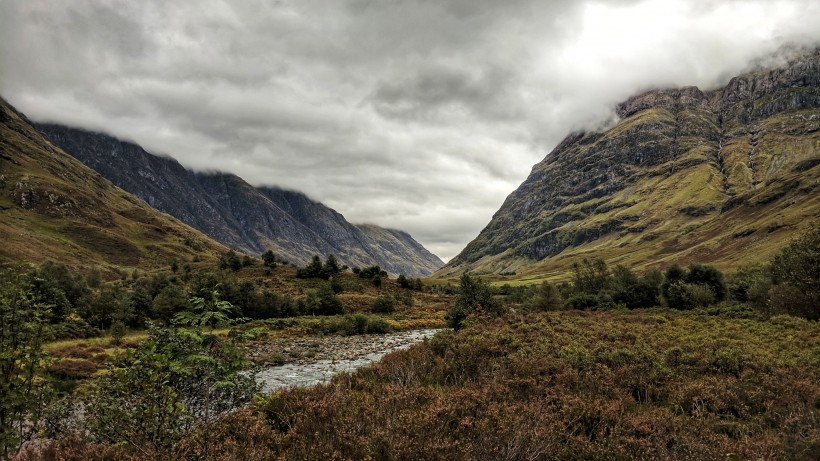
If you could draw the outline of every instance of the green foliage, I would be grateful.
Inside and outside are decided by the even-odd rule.
[[[663,277],[659,271],[653,270],[649,271],[641,277],[636,276],[632,271],[622,265],[618,265],[612,270],[613,278],[613,290],[612,297],[615,303],[623,304],[630,308],[646,308],[656,306],[660,304],[660,289]]]
[[[479,312],[495,315],[499,315],[504,312],[502,306],[494,299],[492,290],[487,282],[476,276],[471,276],[466,272],[461,276],[457,295],[453,304],[446,314],[446,319],[448,327],[458,330],[462,327],[465,319],[471,314]]]
[[[239,271],[242,267],[242,262],[236,252],[229,250],[220,257],[218,265],[220,269],[229,269],[235,272]]]
[[[774,312],[788,313],[816,320],[820,318],[820,226],[816,226],[790,244],[775,256],[771,264],[771,271],[773,286],[770,292]]]
[[[172,319],[178,314],[191,308],[190,302],[185,292],[178,285],[168,285],[154,297],[152,302],[150,311],[154,319],[162,321],[166,324],[170,324]]]
[[[118,346],[121,344],[121,340],[126,335],[127,329],[125,323],[119,320],[116,320],[112,322],[110,331],[112,338],[113,343]]]
[[[297,271],[297,278],[320,278],[326,280],[342,272],[342,268],[333,254],[327,256],[326,260],[323,265],[318,255],[314,255],[309,265]]]
[[[262,254],[262,259],[264,266],[271,268],[277,268],[277,259],[275,255],[272,250],[268,249],[265,253]]]
[[[369,316],[365,314],[358,313],[345,315],[342,320],[340,331],[347,336],[366,334],[383,334],[391,331],[389,324],[382,318],[375,316]]]
[[[344,306],[338,298],[329,283],[322,283],[317,289],[308,292],[306,298],[300,301],[303,305],[301,310],[307,314],[316,315],[336,315],[345,313]]]
[[[407,289],[411,287],[410,283],[408,279],[404,274],[400,274],[397,278],[396,282],[400,288]]]
[[[552,283],[544,281],[537,290],[531,305],[532,309],[538,311],[551,311],[560,310],[563,306],[563,301],[561,295],[556,287]]]
[[[136,452],[147,458],[156,459],[193,427],[195,421],[202,420],[207,424],[214,416],[248,402],[257,388],[252,373],[244,372],[244,350],[238,344],[196,331],[182,328],[174,330],[153,328],[148,339],[132,354],[125,357],[120,367],[113,368],[93,386],[85,403],[89,431],[100,441],[129,444]]]
[[[387,277],[387,271],[382,270],[379,266],[375,265],[359,269],[358,272],[353,271],[361,278],[366,279],[372,279],[378,276],[381,277]]]
[[[41,376],[46,364],[47,357],[43,350],[43,343],[47,339],[51,314],[51,306],[42,302],[35,294],[36,276],[30,275],[22,275],[9,271],[1,271],[0,276],[0,456],[5,459],[17,450],[21,443],[27,441],[32,435],[49,396],[49,388]]]
[[[371,311],[375,313],[390,313],[395,311],[396,300],[393,296],[389,295],[382,295],[375,299],[372,306]]]
[[[699,285],[704,285],[708,287],[714,296],[714,301],[721,301],[725,299],[726,295],[726,286],[721,272],[713,266],[697,264],[691,264],[684,278],[687,283]]]
[[[721,272],[712,266],[692,264],[687,271],[675,265],[667,269],[664,281],[661,286],[664,300],[669,307],[684,310],[707,306],[725,299],[727,293],[727,289]]]
[[[576,291],[583,293],[595,295],[610,288],[610,275],[606,263],[603,259],[597,257],[592,259],[584,258],[581,263],[573,263],[573,283]]]
[[[219,293],[214,291],[208,299],[193,296],[190,300],[190,310],[180,312],[174,316],[173,323],[177,325],[188,326],[196,328],[211,327],[220,327],[230,325],[235,322],[231,317],[233,310],[233,306],[230,302],[219,299]]]
[[[771,280],[765,268],[761,266],[752,266],[750,267],[744,267],[727,277],[727,293],[730,298],[738,302],[749,303],[760,309],[765,308],[767,301],[767,293],[771,285]]]
[[[127,324],[135,325],[136,321],[129,292],[123,287],[119,285],[105,284],[97,291],[88,297],[84,299],[77,310],[80,315],[92,325],[101,330],[108,329],[114,320],[119,320]]]

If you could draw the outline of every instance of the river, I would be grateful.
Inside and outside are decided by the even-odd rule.
[[[425,329],[378,335],[363,335],[344,337],[301,338],[288,342],[282,341],[268,344],[262,353],[277,353],[286,363],[279,365],[264,367],[257,375],[257,381],[261,384],[263,393],[268,393],[284,388],[299,386],[310,386],[328,381],[335,375],[341,372],[348,372],[378,361],[385,355],[393,351],[407,348],[432,336],[442,329]]]

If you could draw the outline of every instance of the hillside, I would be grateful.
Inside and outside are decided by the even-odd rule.
[[[55,125],[36,125],[48,138],[84,163],[126,190],[142,198],[152,206],[175,217],[230,247],[251,254],[260,254],[270,248],[281,258],[300,264],[306,264],[314,254],[335,254],[342,262],[351,266],[378,265],[392,273],[412,276],[427,275],[444,264],[407,234],[385,230],[373,231],[375,226],[356,226],[348,222],[341,214],[301,193],[272,187],[254,187],[235,175],[223,173],[196,173],[186,169],[175,160],[150,154],[136,144],[121,141],[106,135]],[[386,244],[383,235],[393,235]]]
[[[533,168],[528,178],[510,195],[480,235],[436,275],[453,276],[467,270],[490,274],[513,273],[522,280],[564,275],[572,262],[586,256],[601,256],[612,264],[623,263],[632,267],[666,266],[672,263],[711,262],[724,269],[764,261],[800,231],[820,218],[820,195],[816,192],[820,175],[820,51],[814,51],[775,69],[761,69],[732,79],[724,88],[705,92],[695,87],[648,91],[618,105],[619,122],[608,130],[573,133]]]
[[[119,188],[51,143],[35,129],[26,118],[0,97],[0,240],[0,262],[40,262],[51,259],[73,265],[94,266],[108,269],[130,267],[150,268],[168,265],[172,260],[215,259],[225,248],[208,237],[167,215],[157,212],[137,197]]]

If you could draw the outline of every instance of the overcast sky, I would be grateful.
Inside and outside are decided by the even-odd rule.
[[[299,190],[341,212],[352,223],[366,222],[405,230],[445,261],[456,254],[485,226],[506,197],[525,179],[533,166],[572,130],[599,126],[612,118],[614,104],[649,87],[696,85],[708,90],[789,42],[813,46],[820,40],[820,3],[816,1],[737,1],[413,0],[140,0],[0,0],[0,94],[33,119],[98,130],[139,143],[150,152],[171,155],[189,168],[229,171],[256,185],[275,185]]]

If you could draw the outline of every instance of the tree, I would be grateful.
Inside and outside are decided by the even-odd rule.
[[[379,313],[390,313],[395,311],[396,299],[392,296],[388,295],[384,295],[377,298],[373,303],[372,308],[372,312]]]
[[[554,311],[559,310],[563,307],[563,302],[560,294],[557,288],[552,284],[545,281],[540,286],[537,291],[532,303],[532,309],[539,311]]]
[[[584,258],[580,263],[576,262],[572,264],[573,270],[573,279],[575,290],[578,292],[596,295],[609,288],[611,281],[609,272],[606,264],[603,259],[597,257],[592,259]]]
[[[150,312],[153,318],[169,324],[175,315],[190,308],[190,304],[188,299],[184,292],[176,285],[168,285],[152,300]]]
[[[122,287],[118,285],[108,284],[102,287],[99,291],[85,300],[78,309],[78,313],[90,324],[102,330],[109,328],[113,320],[120,320],[127,324],[135,320],[134,312],[129,293]]]
[[[400,274],[397,279],[397,283],[400,288],[407,289],[411,288],[411,284],[410,282],[404,274]]]
[[[476,276],[470,276],[466,271],[461,277],[458,292],[455,301],[445,317],[448,327],[458,330],[463,326],[463,321],[472,313],[480,312],[498,315],[502,313],[502,309],[499,303],[493,298],[492,291],[488,283]]]
[[[336,275],[341,272],[341,268],[337,260],[333,254],[329,254],[322,268],[322,274],[323,278],[328,279]]]
[[[773,258],[770,267],[773,285],[769,293],[775,310],[805,317],[811,319],[820,319],[820,226],[815,225],[812,229],[791,243]]]
[[[214,335],[205,334],[199,329],[162,329],[152,328],[148,337],[133,354],[124,358],[121,369],[113,367],[92,388],[85,403],[89,431],[98,439],[111,443],[126,443],[146,459],[158,459],[198,421],[207,425],[214,416],[245,404],[257,390],[254,374],[244,370],[246,350],[233,340],[224,340]]]
[[[242,262],[237,254],[232,250],[230,250],[224,254],[220,257],[219,264],[219,269],[229,269],[235,272],[240,270],[242,266]]]
[[[305,267],[298,270],[296,276],[299,278],[317,278],[322,277],[323,270],[323,266],[319,255],[314,255],[312,258],[311,263]]]
[[[119,320],[112,321],[111,330],[111,334],[113,343],[118,346],[121,344],[121,340],[125,335],[127,331],[126,326],[123,322]]]
[[[612,297],[615,303],[625,304],[629,309],[640,308],[646,308],[655,306],[659,304],[660,287],[663,277],[659,271],[655,270],[650,270],[641,277],[636,276],[631,270],[621,265],[617,265],[612,272],[612,286],[613,290]]]
[[[723,278],[723,274],[714,266],[697,264],[691,264],[684,278],[687,283],[694,284],[700,284],[708,286],[714,295],[715,301],[721,301],[726,298],[727,289]]]
[[[322,283],[315,292],[316,296],[316,303],[312,306],[313,310],[316,315],[331,315],[344,314],[345,310],[343,305],[334,292],[329,283]]]
[[[265,253],[262,254],[262,259],[264,266],[268,267],[273,269],[277,267],[277,259],[275,255],[269,248]]]
[[[51,313],[49,305],[34,297],[33,276],[16,274],[9,271],[5,271],[0,274],[0,453],[4,459],[17,450],[22,442],[28,440],[36,427],[49,395],[49,388],[41,375],[46,366],[47,355],[43,352],[43,344],[48,335]]]

